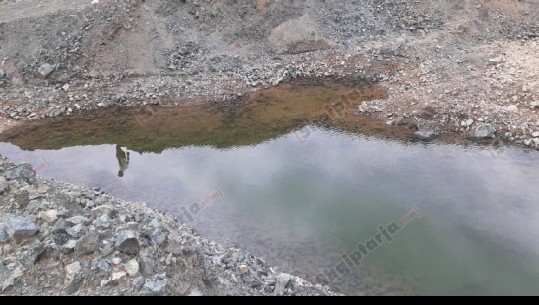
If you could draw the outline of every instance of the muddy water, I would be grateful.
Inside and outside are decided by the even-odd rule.
[[[196,228],[204,236],[232,246],[238,246],[267,259],[269,263],[317,282],[326,282],[344,293],[377,295],[436,294],[500,295],[537,294],[539,287],[539,187],[539,153],[509,148],[490,149],[442,144],[427,144],[405,141],[409,132],[390,129],[381,123],[349,115],[360,100],[385,97],[381,87],[362,85],[348,106],[338,105],[343,96],[355,91],[341,84],[312,84],[308,86],[291,85],[269,90],[225,105],[168,109],[145,108],[134,111],[121,110],[23,126],[2,135],[1,153],[16,161],[31,162],[40,175],[69,182],[102,188],[111,194],[133,201],[146,201],[156,208],[173,213]]]

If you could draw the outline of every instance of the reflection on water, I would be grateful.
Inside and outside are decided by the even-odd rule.
[[[130,154],[126,147],[125,150],[120,145],[116,145],[116,157],[118,161],[119,165],[118,177],[123,177],[129,165],[129,158]]]
[[[388,295],[431,294],[509,295],[514,294],[536,294],[539,289],[539,187],[539,153],[507,148],[494,150],[474,147],[406,142],[411,132],[390,128],[385,123],[353,115],[353,108],[363,100],[385,98],[385,92],[378,86],[366,83],[361,91],[341,84],[303,85],[292,84],[266,90],[230,103],[182,108],[138,110],[109,109],[101,113],[88,113],[61,120],[56,119],[28,124],[0,135],[0,153],[16,161],[31,162],[38,174],[63,181],[101,188],[113,195],[132,201],[145,201],[155,208],[173,213],[209,238],[231,246],[238,246],[267,259],[270,264],[317,282],[328,282],[334,289],[350,294]],[[344,97],[353,98],[354,104],[338,105]],[[390,135],[394,140],[386,140],[380,135]]]
[[[0,152],[17,161],[28,161],[37,166],[46,159],[50,165],[40,174],[70,182],[100,187],[114,195],[133,201],[147,201],[154,207],[173,213],[192,225],[205,236],[226,244],[239,246],[267,259],[270,263],[315,281],[317,273],[326,275],[343,260],[343,255],[351,256],[361,243],[365,245],[379,233],[379,227],[399,220],[416,206],[422,217],[413,220],[394,235],[392,241],[381,243],[361,261],[361,268],[351,268],[351,273],[337,276],[330,284],[346,293],[394,294],[536,294],[539,283],[539,208],[537,204],[539,190],[535,185],[539,178],[539,154],[509,148],[498,151],[498,158],[492,158],[490,152],[481,148],[463,148],[458,146],[413,144],[388,141],[310,126],[261,144],[224,149],[192,146],[165,150],[160,153],[141,153],[130,151],[129,169],[121,179],[118,175],[117,145],[76,146],[54,150],[25,151],[6,143],[0,145]]]

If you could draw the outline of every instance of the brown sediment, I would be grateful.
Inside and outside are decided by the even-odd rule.
[[[142,152],[146,151],[159,152],[167,148],[194,145],[227,148],[236,146],[257,144],[310,124],[316,124],[348,131],[370,133],[382,136],[389,136],[403,139],[411,135],[410,130],[388,126],[382,121],[355,114],[358,105],[365,100],[382,99],[387,97],[386,89],[378,84],[352,79],[331,80],[303,79],[248,94],[240,98],[226,102],[220,101],[213,103],[202,100],[183,102],[183,106],[173,107],[146,106],[138,108],[114,108],[75,114],[69,117],[51,118],[24,124],[3,132],[0,137],[1,141],[10,142],[25,149],[55,149],[79,145],[117,144],[128,146],[133,150]]]
[[[304,78],[254,92],[247,92],[233,99],[209,96],[178,100],[171,97],[160,105],[171,105],[180,104],[180,106],[156,106],[150,105],[134,108],[114,107],[77,113],[70,116],[50,118],[25,123],[6,121],[0,129],[0,141],[10,142],[24,149],[55,149],[79,145],[122,144],[140,152],[160,152],[167,148],[195,145],[227,148],[261,143],[308,125],[316,125],[348,132],[404,141],[418,140],[414,133],[419,129],[411,120],[402,119],[394,120],[390,125],[386,120],[373,116],[358,114],[357,109],[364,102],[388,99],[387,89],[378,83],[352,78]],[[446,132],[434,136],[437,142],[467,144],[471,142],[481,145],[502,145],[504,140],[471,141],[458,132]],[[424,116],[432,114],[432,109],[425,107]]]

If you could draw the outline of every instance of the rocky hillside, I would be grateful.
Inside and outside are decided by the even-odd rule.
[[[361,45],[369,42],[406,36],[419,39],[427,38],[430,33],[441,30],[458,32],[455,42],[461,44],[471,40],[475,43],[537,35],[536,0],[446,1],[439,0],[411,1],[396,1],[374,0],[329,2],[320,0],[308,1],[238,0],[208,1],[186,0],[160,0],[152,1],[130,0],[42,0],[38,2],[31,0],[9,0],[0,11],[0,55],[3,69],[11,82],[37,81],[45,76],[50,81],[65,83],[77,77],[92,77],[115,74],[124,75],[175,74],[213,72],[226,73],[235,69],[245,70],[260,60],[273,60],[276,56]],[[39,69],[44,63],[51,66]]]

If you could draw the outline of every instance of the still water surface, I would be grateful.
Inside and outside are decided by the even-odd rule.
[[[133,201],[146,201],[155,208],[174,213],[207,237],[229,245],[239,246],[265,258],[272,264],[307,277],[313,276],[339,263],[342,255],[349,253],[378,233],[378,227],[398,220],[414,206],[421,211],[421,218],[414,219],[395,235],[393,242],[382,245],[363,259],[361,268],[353,268],[353,273],[332,281],[332,285],[345,293],[391,294],[536,294],[539,290],[539,153],[503,148],[495,154],[482,148],[465,148],[454,145],[409,143],[385,140],[310,126],[262,143],[221,149],[208,146],[189,146],[167,149],[159,153],[140,153],[115,145],[94,145],[67,147],[55,150],[23,150],[10,143],[0,144],[0,152],[16,161],[31,162],[42,176],[103,189],[113,195]]]

